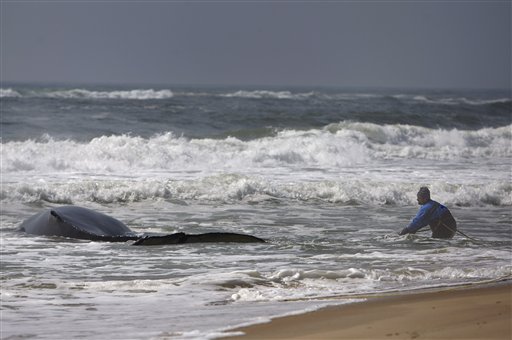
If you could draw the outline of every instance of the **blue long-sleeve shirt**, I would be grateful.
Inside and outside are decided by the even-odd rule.
[[[445,211],[447,211],[447,208],[441,204],[432,200],[430,200],[421,206],[417,214],[410,223],[403,231],[402,233],[414,233],[421,228],[426,226],[437,220],[439,220]]]

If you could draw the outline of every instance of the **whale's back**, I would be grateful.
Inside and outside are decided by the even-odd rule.
[[[60,236],[74,238],[95,240],[104,237],[132,237],[136,235],[122,222],[114,218],[98,212],[85,208],[74,206],[63,206],[46,210],[31,217],[24,221],[20,226],[20,230],[30,234],[53,236]]]

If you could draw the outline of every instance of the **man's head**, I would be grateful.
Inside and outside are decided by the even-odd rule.
[[[426,187],[421,187],[418,192],[417,195],[417,200],[419,205],[422,205],[426,203],[430,200],[430,192],[428,188]]]

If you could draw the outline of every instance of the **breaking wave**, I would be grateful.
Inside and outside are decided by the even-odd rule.
[[[266,90],[246,91],[241,90],[235,92],[224,94],[219,95],[225,97],[249,98],[256,99],[270,98],[275,99],[305,99],[314,96],[315,94],[314,92],[304,93],[293,93],[289,91],[270,91]]]
[[[272,136],[246,141],[231,137],[220,139],[189,139],[168,133],[147,138],[126,135],[97,137],[88,142],[79,142],[71,140],[55,140],[48,136],[35,140],[3,143],[1,170],[5,180],[1,199],[32,202],[41,200],[50,202],[71,203],[78,201],[121,202],[162,199],[222,201],[243,200],[254,202],[285,199],[356,204],[362,203],[407,205],[415,202],[414,192],[418,181],[428,180],[435,188],[436,196],[448,204],[467,206],[491,205],[502,206],[512,205],[512,185],[507,177],[472,180],[471,163],[492,161],[508,172],[512,150],[512,127],[489,128],[472,131],[432,129],[405,125],[379,125],[368,123],[340,122],[321,129],[305,130],[283,130]],[[452,162],[458,159],[456,166],[461,168],[452,175],[452,180],[443,180],[443,174],[434,169],[426,175],[408,173],[407,168],[393,170],[394,162],[422,162],[430,167],[435,161]],[[37,179],[42,174],[50,178],[52,182],[24,180],[28,178]],[[464,180],[456,179],[464,172]],[[432,178],[438,178],[437,182],[432,183]]]
[[[419,95],[414,96],[410,97],[402,95],[398,95],[394,98],[400,99],[409,98],[415,101],[419,102],[423,102],[431,104],[450,105],[460,105],[462,104],[479,106],[480,105],[505,104],[511,104],[512,100],[509,98],[485,99],[469,99],[465,97],[441,98],[431,98],[427,96]]]
[[[391,159],[410,159],[441,160],[485,158],[506,158],[512,156],[512,126],[480,129],[475,131],[434,129],[407,125],[380,125],[369,123],[342,122],[337,124],[331,124],[322,129],[301,130],[282,130],[275,135],[247,141],[231,137],[220,139],[190,139],[167,133],[147,138],[125,135],[96,137],[89,142],[79,142],[71,140],[55,140],[48,135],[38,140],[14,141],[3,143],[1,169],[3,173],[41,171],[53,171],[102,172],[113,173],[129,171],[199,171],[212,170],[234,172],[246,169],[290,168],[299,169],[315,168],[328,170],[361,165],[370,165],[379,161]]]
[[[271,180],[260,176],[233,174],[220,174],[193,179],[121,179],[109,180],[94,178],[85,178],[55,182],[39,181],[33,182],[7,183],[2,186],[1,200],[28,202],[26,203],[47,202],[62,204],[77,204],[85,202],[95,202],[103,204],[166,200],[174,202],[185,201],[224,202],[243,202],[253,204],[286,200],[309,202],[325,202],[349,205],[393,205],[402,206],[415,204],[416,183],[401,183],[372,180],[324,180],[315,182]],[[478,184],[451,184],[436,182],[431,185],[437,196],[450,206],[512,206],[512,185],[507,181],[494,180],[490,183]]]
[[[160,99],[173,98],[173,92],[169,90],[160,90],[156,91],[152,89],[142,90],[143,89],[138,89],[126,91],[92,91],[81,89],[72,89],[74,90],[57,91],[45,93],[44,96],[51,98],[67,98],[72,99],[76,98],[99,99],[126,99],[137,100]]]
[[[54,90],[43,90],[36,91],[32,90],[24,91],[17,91],[10,88],[5,89],[0,89],[0,98],[44,98],[67,99],[115,99],[138,100],[161,99],[165,99],[172,98],[174,95],[172,91],[167,89],[160,90],[146,89],[122,90],[110,91],[92,91],[84,89]]]
[[[18,92],[10,88],[4,89],[5,88],[0,88],[0,98],[18,98],[23,96]]]

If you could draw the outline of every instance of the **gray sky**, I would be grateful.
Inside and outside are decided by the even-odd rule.
[[[80,1],[1,1],[1,80],[11,82],[127,83],[250,85],[329,85],[333,86],[509,88],[511,83],[511,1],[446,1],[280,2],[216,2],[116,1],[102,2]]]

